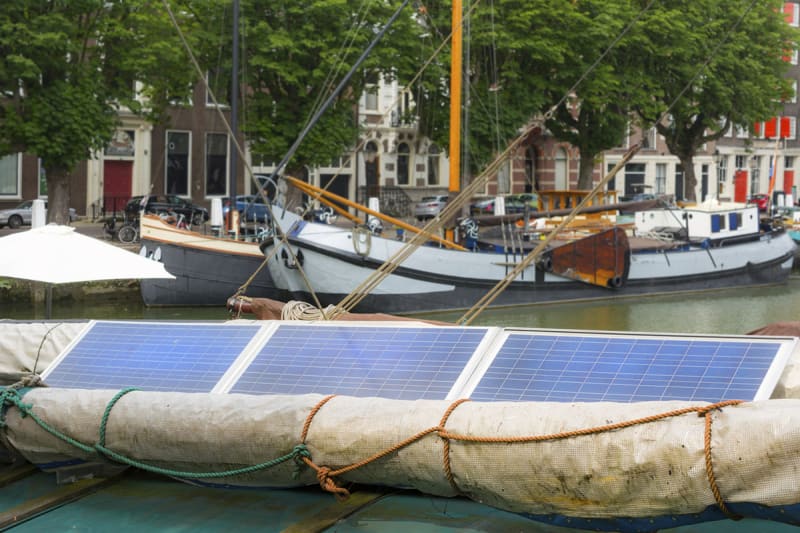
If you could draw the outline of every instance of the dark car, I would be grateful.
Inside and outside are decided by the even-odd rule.
[[[236,197],[236,209],[240,214],[240,219],[241,223],[252,222],[265,223],[270,220],[270,215],[269,208],[261,195],[241,195]],[[230,198],[224,198],[222,201],[223,217],[227,217],[232,203]]]
[[[146,214],[163,214],[171,212],[183,216],[194,225],[201,225],[209,219],[209,214],[207,209],[193,204],[188,200],[176,195],[149,195],[144,202],[145,196],[135,196],[130,199],[126,205],[125,210],[126,215],[130,218],[135,218],[143,209]]]

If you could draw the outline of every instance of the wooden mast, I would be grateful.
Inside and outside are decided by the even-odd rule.
[[[461,104],[462,88],[461,84],[462,70],[462,0],[452,0],[452,22],[450,93],[449,169],[449,195],[452,200],[460,191],[461,144],[460,140],[461,118]],[[445,238],[450,241],[454,241],[454,228],[448,226],[445,230]]]

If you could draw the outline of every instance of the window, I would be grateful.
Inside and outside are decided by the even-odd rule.
[[[743,155],[736,155],[735,158],[735,167],[737,170],[741,170],[745,168],[746,168],[747,158],[747,156]]]
[[[20,197],[20,189],[21,185],[20,181],[21,171],[20,167],[21,159],[20,154],[13,154],[0,157],[0,197]]]
[[[509,169],[510,163],[509,161],[505,161],[498,170],[497,177],[497,190],[498,194],[506,194],[510,193],[510,174]]]
[[[792,170],[794,165],[794,156],[785,156],[784,161],[784,169],[787,170]]]
[[[667,163],[656,163],[655,190],[655,194],[666,194],[666,187]]]
[[[728,160],[728,156],[721,156],[718,163],[717,172],[717,177],[719,182],[724,182],[727,180]]]
[[[440,150],[437,144],[431,144],[428,149],[427,181],[427,184],[435,186],[439,184],[439,175],[440,171],[439,167],[440,161]]]
[[[407,143],[402,143],[398,146],[397,165],[397,177],[399,185],[408,185],[410,176],[409,177],[410,150]]]
[[[206,72],[206,80],[208,84],[206,91],[206,106],[215,106],[213,95],[216,99],[216,105],[225,106],[229,106],[231,101],[230,88],[230,79],[224,74],[225,70],[217,68]]]
[[[378,76],[375,74],[367,75],[365,89],[365,109],[368,111],[379,111],[378,100],[379,91]]]
[[[756,194],[759,190],[760,169],[761,163],[761,156],[753,156],[751,164],[750,194]]]
[[[629,163],[625,165],[625,196],[631,196],[644,192],[646,165],[642,163]]]
[[[209,133],[206,137],[206,170],[205,178],[206,188],[206,196],[225,196],[227,192],[228,156],[228,148],[229,144],[227,134]]]
[[[37,162],[38,167],[39,197],[47,198],[48,194],[48,187],[47,182],[46,171],[40,158]]]
[[[562,148],[558,148],[555,154],[555,190],[568,190],[567,175],[567,156],[566,151]]]
[[[165,155],[166,161],[165,163],[166,173],[165,181],[166,187],[165,193],[183,196],[189,196],[190,159],[190,147],[191,139],[190,132],[168,131],[166,139],[167,146]]]
[[[651,128],[643,131],[642,133],[641,148],[644,149],[654,150],[657,148],[656,143],[657,136],[656,127]]]

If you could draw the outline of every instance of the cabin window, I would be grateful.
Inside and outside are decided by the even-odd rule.
[[[6,196],[13,197],[20,197],[20,158],[19,154],[11,154],[0,158],[0,197]]]
[[[730,230],[733,231],[737,230],[742,224],[742,213],[729,213]]]
[[[724,223],[724,217],[719,214],[711,214],[711,232],[716,233],[720,232],[722,224]]]
[[[397,177],[399,185],[409,185],[409,176],[410,150],[407,143],[402,143],[398,146],[397,153]]]
[[[437,144],[432,144],[428,149],[427,181],[427,185],[438,185],[439,183],[440,150]]]
[[[228,159],[228,134],[210,133],[206,137],[206,173],[205,177],[206,189],[206,196],[225,196],[227,189]]]
[[[168,131],[166,139],[165,164],[165,176],[166,193],[182,196],[189,196],[190,156],[190,132]]]

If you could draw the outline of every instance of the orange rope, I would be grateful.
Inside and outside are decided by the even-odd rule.
[[[710,487],[717,504],[724,514],[732,519],[737,520],[743,518],[729,510],[721,494],[714,475],[711,452],[712,412],[728,406],[733,406],[744,403],[740,400],[728,400],[705,406],[688,407],[626,421],[594,427],[556,433],[547,435],[491,437],[467,435],[448,432],[444,426],[454,410],[469,399],[459,399],[448,407],[438,425],[424,430],[365,459],[337,469],[316,465],[309,457],[302,457],[303,461],[316,472],[318,481],[323,489],[336,495],[337,499],[345,499],[350,495],[348,490],[338,486],[332,478],[355,470],[389,455],[433,433],[443,440],[443,467],[445,476],[455,491],[461,493],[455,482],[450,463],[450,441],[481,443],[500,443],[509,444],[541,442],[559,440],[608,432],[693,413],[705,417],[704,444],[705,464]],[[301,440],[304,445],[313,418],[323,405],[335,396],[331,395],[320,401],[309,414],[303,427]]]
[[[710,486],[716,502],[721,511],[732,520],[740,520],[744,517],[730,511],[721,495],[715,478],[712,461],[711,450],[712,418],[712,410],[705,411],[704,451],[706,470]],[[741,402],[730,403],[734,405]]]

